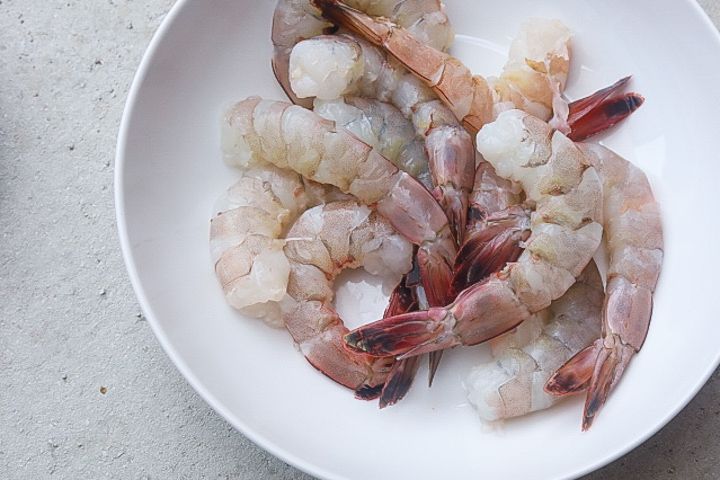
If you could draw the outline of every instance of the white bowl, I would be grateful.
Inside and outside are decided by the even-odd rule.
[[[497,429],[484,428],[464,400],[461,382],[470,364],[485,355],[482,348],[458,349],[445,356],[436,386],[429,391],[421,378],[403,403],[380,412],[375,404],[360,401],[310,367],[292,345],[288,335],[237,314],[226,305],[212,269],[208,251],[208,222],[215,199],[232,182],[235,174],[220,161],[219,118],[225,105],[253,94],[280,99],[284,98],[271,73],[269,33],[274,0],[178,1],[151,43],[132,86],[119,137],[116,174],[117,215],[123,252],[136,294],[161,344],[182,373],[212,407],[257,444],[308,473],[325,478],[496,478],[553,479],[579,476],[608,463],[648,438],[683,408],[713,372],[720,358],[716,270],[720,270],[717,240],[720,233],[712,192],[716,190],[720,173],[716,142],[720,126],[720,37],[698,6],[687,0],[552,1],[510,0],[504,2],[447,0],[448,11],[459,35],[454,51],[478,73],[489,75],[498,72],[510,41],[522,20],[532,15],[559,17],[575,30],[575,65],[568,94],[577,98],[632,72],[635,76],[633,87],[647,96],[647,103],[632,119],[606,137],[605,142],[648,172],[663,208],[667,253],[648,340],[589,432],[580,433],[581,400],[574,399],[548,411],[512,421]],[[352,295],[344,295],[342,310],[355,323],[372,319],[382,307],[381,294],[363,315],[354,315]]]

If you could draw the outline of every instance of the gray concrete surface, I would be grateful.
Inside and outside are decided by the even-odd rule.
[[[230,479],[310,479],[254,445],[213,412],[186,383],[163,352],[141,314],[124,269],[116,237],[112,195],[113,160],[116,135],[128,86],[150,37],[173,2],[169,0],[0,0],[0,277],[0,478],[145,479],[225,478]],[[586,479],[720,479],[720,377],[718,372],[686,409],[662,431],[632,453]],[[701,0],[703,6],[720,24],[720,0]]]

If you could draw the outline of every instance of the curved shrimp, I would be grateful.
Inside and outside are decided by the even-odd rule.
[[[423,142],[418,138],[409,122],[399,110],[390,104],[377,100],[350,96],[333,100],[323,100],[317,95],[314,102],[314,111],[323,117],[334,121],[354,134],[366,143],[377,149],[400,169],[405,171],[417,179],[427,187],[431,188],[428,169],[428,165]],[[410,387],[419,366],[419,359],[415,358],[396,362],[379,399],[380,409],[395,404],[406,394]],[[392,316],[417,310],[417,300],[414,289],[406,284],[404,279],[393,293],[384,316]],[[430,384],[433,371],[431,367]]]
[[[348,35],[317,36],[299,43],[294,47],[290,59],[290,79],[293,90],[300,98],[313,97],[330,100],[346,96],[360,95],[391,102],[411,121],[419,138],[423,139],[434,187],[433,194],[445,211],[458,242],[462,243],[468,207],[468,197],[473,183],[475,164],[472,138],[460,125],[452,112],[439,101],[434,93],[398,63],[388,59],[384,52],[367,42]]]
[[[536,107],[535,113],[552,112],[554,126],[564,131],[574,140],[581,140],[610,127],[632,114],[643,103],[643,97],[633,93],[618,97],[621,85],[616,85],[569,105],[562,99],[558,86],[563,86],[567,77],[568,55],[567,43],[569,36],[566,30],[549,24],[533,24],[514,42],[510,60],[502,77],[493,85],[480,75],[475,75],[457,59],[418,41],[411,33],[387,19],[371,17],[337,0],[311,0],[327,19],[354,32],[387,52],[431,88],[452,111],[470,133],[475,134],[498,113],[495,108],[503,98],[512,102],[517,109]],[[541,54],[541,58],[534,58],[537,53]],[[522,65],[524,59],[528,69]],[[539,74],[532,75],[530,70]]]
[[[653,303],[652,296],[659,278],[663,257],[663,235],[659,208],[646,175],[639,168],[603,146],[592,144],[580,144],[579,146],[599,172],[603,181],[605,194],[604,209],[609,261],[605,302],[603,309],[603,336],[570,360],[547,382],[546,391],[555,394],[566,394],[588,389],[583,415],[583,431],[588,429],[611,391],[616,386],[632,357],[641,349],[648,332]]]
[[[483,127],[477,137],[478,150],[495,168],[499,177],[518,182],[523,187],[528,201],[535,204],[530,226],[531,234],[517,262],[509,264],[504,270],[465,290],[450,305],[386,319],[358,328],[346,336],[346,342],[353,348],[375,355],[411,356],[461,345],[472,345],[486,341],[513,328],[560,297],[573,285],[600,245],[602,234],[602,186],[596,170],[573,142],[541,120],[517,110],[510,110],[500,114],[496,121]]]
[[[233,106],[226,118],[225,144],[232,146],[235,160],[241,164],[266,161],[282,168],[289,168],[311,180],[336,186],[344,193],[349,193],[365,204],[373,206],[406,238],[419,247],[417,255],[422,285],[431,304],[446,304],[449,300],[452,264],[456,253],[456,246],[445,214],[427,189],[405,172],[401,171],[371,147],[344,129],[306,109],[283,102],[263,101],[255,96]]]
[[[272,326],[281,327],[282,321],[278,303],[285,295],[290,268],[283,252],[284,243],[281,239],[289,227],[303,211],[326,200],[327,195],[322,186],[310,184],[295,172],[279,169],[270,165],[242,170],[241,178],[223,194],[216,204],[217,213],[211,221],[210,236],[210,248],[216,274],[230,305],[248,315],[263,319]]]
[[[585,269],[576,283],[559,299],[553,302],[551,306],[522,323],[515,331],[501,336],[489,342],[494,360],[472,368],[464,383],[469,400],[483,420],[490,422],[520,416],[552,406],[559,399],[545,392],[543,388],[550,375],[568,359],[591,343],[600,334],[601,312],[604,295],[603,283],[595,263],[591,262]]]
[[[370,208],[353,201],[324,204],[306,211],[294,224],[288,234],[284,251],[291,267],[287,291],[290,299],[283,307],[283,316],[286,327],[306,358],[313,366],[333,380],[355,391],[357,398],[370,399],[379,396],[394,363],[394,358],[375,358],[368,355],[351,351],[344,346],[343,337],[348,331],[332,304],[334,295],[333,282],[343,270],[362,267],[370,273],[399,281],[401,276],[411,269],[413,248],[387,221]]]
[[[277,79],[288,96],[295,103],[310,108],[313,102],[296,97],[291,88],[288,74],[290,53],[294,45],[300,41],[320,35],[331,29],[332,25],[322,17],[320,10],[309,0],[279,0],[274,13],[272,28],[272,40],[274,47],[272,65]],[[419,41],[441,50],[447,49],[454,39],[454,34],[440,0],[348,0],[348,4],[372,15],[382,16],[390,19],[408,29]]]

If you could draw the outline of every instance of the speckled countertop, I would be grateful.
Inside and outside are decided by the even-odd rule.
[[[48,478],[89,479],[113,478],[142,479],[226,478],[231,479],[310,479],[254,445],[211,410],[188,385],[163,352],[138,308],[121,258],[115,227],[112,187],[115,142],[126,94],[145,47],[173,0],[0,0],[0,333],[0,479]],[[632,453],[586,479],[720,479],[720,377],[717,372],[689,406],[663,430]],[[720,0],[700,0],[716,24],[720,24]]]

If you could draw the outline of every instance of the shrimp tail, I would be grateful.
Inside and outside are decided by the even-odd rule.
[[[632,77],[627,76],[614,84],[598,91],[584,98],[571,103],[569,107],[569,115],[567,121],[570,132],[567,136],[575,141],[581,141],[608,129],[627,118],[641,106],[645,101],[644,97],[637,93],[621,93]]]
[[[522,252],[521,243],[529,237],[529,217],[526,211],[520,207],[514,206],[506,210],[492,214],[487,218],[482,227],[468,233],[468,237],[460,249],[456,258],[452,283],[453,291],[459,292],[503,268],[505,264],[517,260]]]
[[[598,340],[579,352],[571,358],[552,375],[548,380],[544,388],[547,393],[557,396],[562,396],[581,392],[587,389],[591,380],[596,360],[598,356],[602,341]]]
[[[433,125],[431,130],[426,139],[430,171],[433,179],[433,183],[436,187],[432,193],[445,212],[454,235],[458,243],[462,243],[467,221],[467,215],[469,207],[469,196],[474,184],[475,172],[475,154],[471,137],[460,125]]]
[[[310,0],[312,4],[321,10],[324,18],[337,25],[341,25],[346,28],[359,34],[369,41],[375,44],[382,44],[384,38],[388,35],[389,29],[385,24],[378,22],[367,22],[368,16],[361,12],[353,8],[346,5],[339,0]]]
[[[433,195],[446,213],[449,223],[452,227],[453,233],[458,242],[462,242],[464,233],[464,227],[467,221],[468,201],[468,192],[442,186],[439,186],[432,190]]]
[[[434,379],[440,364],[443,354],[443,350],[438,350],[430,353],[428,357],[429,361],[428,364],[429,368],[428,377],[428,387],[432,387]],[[409,358],[415,358],[414,356]]]
[[[434,306],[441,305],[446,305],[452,301],[451,291],[452,267],[447,261],[451,257],[439,251],[435,248],[422,246],[418,250],[417,259],[423,287],[429,304]]]
[[[608,346],[609,337],[604,339],[604,345],[600,350],[595,362],[593,374],[588,389],[583,415],[582,430],[586,431],[590,428],[596,415],[604,404],[610,392],[618,382],[631,359],[636,352],[634,348],[623,343],[618,336],[613,335],[614,345]]]
[[[496,276],[490,276],[486,280],[463,291],[452,304],[445,307],[434,307],[424,311],[414,312],[387,318],[359,327],[344,336],[345,343],[353,350],[360,351],[375,357],[395,356],[401,359],[463,345],[475,345],[486,341],[513,329],[531,315],[525,305],[520,302],[512,289],[508,287],[502,279]]]
[[[373,386],[367,385],[363,385],[354,391],[356,399],[362,400],[369,401],[376,399],[381,396],[381,393],[383,389],[383,385],[377,385]]]
[[[412,357],[398,361],[394,364],[380,395],[379,404],[379,409],[394,405],[404,397],[409,390],[411,386],[420,364],[420,357]]]
[[[394,363],[380,395],[379,404],[380,409],[394,405],[406,395],[411,386],[419,366],[419,358],[409,358]],[[384,317],[389,317],[417,310],[419,305],[415,289],[408,285],[412,278],[417,267],[414,261],[414,269],[402,279],[391,295],[389,303],[384,313]]]
[[[373,356],[404,356],[408,357],[458,345],[460,345],[450,332],[446,332],[444,320],[448,312],[443,308],[432,308],[425,311],[412,312],[380,320],[371,324],[361,327],[345,335],[345,342],[353,350],[364,352]]]

